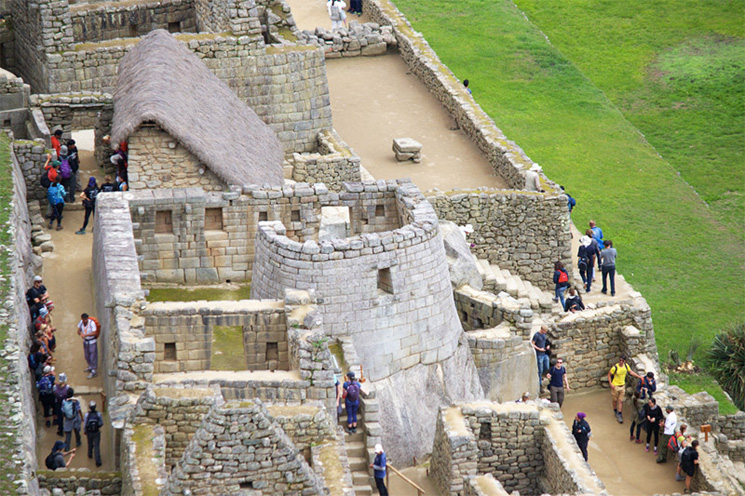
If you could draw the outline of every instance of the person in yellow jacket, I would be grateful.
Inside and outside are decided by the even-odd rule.
[[[622,411],[625,389],[626,377],[628,373],[639,379],[643,379],[640,375],[634,372],[626,362],[627,358],[624,354],[619,359],[618,363],[612,366],[609,371],[608,376],[609,383],[611,390],[613,410],[618,422],[623,423]]]

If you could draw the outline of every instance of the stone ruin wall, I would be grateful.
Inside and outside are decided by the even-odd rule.
[[[533,328],[534,312],[530,307],[521,303],[512,297],[503,295],[495,295],[486,291],[477,290],[465,285],[453,290],[453,295],[457,311],[464,330],[469,331],[494,328],[501,324],[508,325],[511,331],[525,339],[529,339]]]
[[[468,494],[474,490],[468,488],[473,478],[482,475],[492,475],[500,485],[490,484],[492,491],[484,494],[500,494],[499,485],[507,492],[517,491],[525,495],[548,493],[555,494],[606,494],[604,486],[584,460],[557,408],[551,407],[545,408],[533,403],[523,404],[509,403],[501,404],[479,402],[444,408],[439,412],[429,475],[442,494]]]
[[[166,457],[166,451],[165,430],[157,424],[140,424],[136,426],[128,424],[123,431],[119,455],[121,462],[121,491],[116,494],[133,495],[158,494],[168,477],[165,461]]]
[[[544,290],[553,289],[554,262],[561,260],[567,268],[572,266],[571,251],[571,224],[565,195],[548,193],[544,194],[487,189],[474,192],[461,192],[439,193],[427,197],[440,218],[462,225],[471,224],[475,231],[468,236],[468,241],[475,245],[471,250],[479,259],[485,259]]]
[[[73,30],[74,43],[93,43],[120,38],[125,38],[143,36],[155,29],[164,29],[174,32],[184,33],[197,31],[197,18],[193,0],[172,0],[166,3],[160,2],[142,3],[131,5],[117,3],[89,6],[85,4],[71,5],[70,12],[70,20]]]
[[[332,191],[344,191],[343,182],[361,182],[360,160],[334,130],[329,131],[321,131],[317,138],[317,151],[313,153],[294,153],[290,161],[292,165],[292,179],[297,182],[303,182],[311,184],[322,183]]]
[[[131,190],[150,189],[166,189],[196,187],[200,187],[206,191],[222,191],[227,190],[227,183],[219,177],[207,166],[181,143],[158,125],[141,125],[128,136],[128,185]]]
[[[211,370],[213,334],[216,327],[241,327],[243,336],[242,340],[245,353],[246,370],[290,370],[287,326],[284,306],[272,301],[251,302],[243,301],[239,308],[226,309],[221,302],[180,302],[150,303],[142,312],[145,322],[147,336],[155,337],[156,351],[156,360],[154,366],[154,373],[166,373]],[[277,357],[271,360],[267,358],[267,350],[269,342],[277,348]],[[165,344],[173,344],[175,348],[174,356],[165,357]]]

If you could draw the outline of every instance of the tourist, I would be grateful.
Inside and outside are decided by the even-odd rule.
[[[43,415],[45,419],[45,423],[46,427],[51,427],[51,418],[54,411],[54,386],[55,380],[54,367],[50,365],[46,365],[43,370],[43,376],[35,383],[39,394],[39,399],[43,409]]]
[[[597,226],[594,220],[589,220],[589,227],[592,232],[592,236],[595,241],[600,248],[604,245],[603,238],[603,232],[601,228]]]
[[[463,82],[463,84],[465,88],[469,94],[472,94],[472,92],[469,86],[470,85],[470,81],[467,79],[466,78]]]
[[[587,415],[583,412],[578,412],[573,422],[572,429],[572,433],[580,449],[586,462],[588,459],[588,455],[587,448],[589,440],[591,436],[591,429],[588,423],[585,419]]]
[[[559,358],[554,366],[550,369],[548,374],[549,382],[549,389],[551,402],[559,404],[560,408],[562,407],[565,395],[565,391],[570,391],[570,388],[568,384],[567,371],[563,364],[563,359]]]
[[[607,278],[609,275],[610,281],[611,296],[615,296],[615,262],[617,255],[616,249],[614,248],[611,240],[605,240],[604,243],[605,248],[601,253],[601,265],[603,285],[601,291],[603,294],[607,294]]]
[[[585,232],[585,236],[587,236],[592,240],[589,247],[590,259],[589,274],[588,276],[591,281],[595,281],[595,265],[596,261],[599,269],[600,267],[600,261],[601,247],[593,237],[593,233],[591,229],[588,228]]]
[[[682,424],[676,432],[677,446],[672,446],[677,449],[677,463],[675,480],[679,482],[685,480],[682,469],[681,465],[682,459],[682,455],[687,447],[690,445],[691,437],[685,435],[687,429],[687,425]]]
[[[695,474],[696,467],[699,463],[699,455],[697,449],[699,445],[699,440],[693,440],[690,446],[685,449],[681,458],[681,467],[682,471],[685,475],[685,488],[684,493],[688,494],[692,492],[690,488],[692,478]]]
[[[531,343],[536,352],[539,380],[539,391],[542,386],[542,377],[548,370],[550,365],[548,352],[549,346],[547,336],[547,328],[543,325],[539,331],[534,334],[531,340]]]
[[[69,151],[67,145],[62,145],[58,160],[60,161],[59,174],[60,181],[65,190],[65,201],[70,203],[71,194],[74,194],[75,184],[76,179],[70,161]]]
[[[67,377],[65,373],[60,373],[54,388],[55,406],[55,410],[57,429],[57,436],[63,436],[63,430],[64,420],[61,407],[62,407],[62,402],[67,398],[68,390],[71,388],[67,382]]]
[[[116,175],[122,177],[125,182],[128,180],[128,159],[127,152],[128,146],[126,141],[123,141],[113,147],[114,154],[110,158],[111,163],[116,166]]]
[[[68,153],[69,157],[68,159],[73,172],[73,176],[72,189],[70,193],[70,201],[74,203],[75,201],[75,192],[80,189],[79,178],[79,164],[80,166],[78,151],[75,140],[71,139],[67,141]]]
[[[96,378],[97,372],[97,364],[98,358],[97,343],[97,339],[100,333],[99,327],[94,319],[91,319],[87,313],[83,313],[77,327],[77,333],[83,339],[84,345],[84,354],[88,366],[83,372],[89,372],[88,379]]]
[[[117,190],[117,186],[113,183],[110,176],[106,174],[105,178],[105,182],[101,185],[99,193],[103,193],[114,192]]]
[[[568,274],[561,261],[557,261],[554,265],[553,281],[555,285],[555,296],[553,302],[561,302],[562,309],[565,308],[565,303],[564,294],[569,286],[569,279]]]
[[[654,434],[654,453],[658,454],[659,434],[659,428],[664,417],[661,408],[656,403],[656,398],[650,398],[646,406],[645,404],[645,418],[647,422],[646,430],[647,428],[646,446],[644,451],[649,452],[650,440]]]
[[[100,450],[100,446],[101,434],[100,429],[103,427],[104,423],[100,413],[96,409],[96,401],[90,401],[89,406],[90,411],[86,413],[83,421],[84,431],[88,441],[88,450],[87,454],[89,459],[93,458],[95,452],[95,461],[96,467],[100,467],[102,464]]]
[[[356,14],[358,15],[356,16],[361,16],[363,12],[362,11],[362,0],[350,0],[350,5],[349,12]]]
[[[37,317],[33,320],[34,327],[37,331],[42,329],[43,325],[51,328],[53,333],[57,329],[53,327],[51,315],[45,304],[39,308]]]
[[[55,470],[59,468],[68,468],[72,462],[75,455],[76,450],[74,449],[67,451],[63,451],[65,448],[65,443],[61,441],[56,441],[50,453],[45,460],[45,467],[50,470]],[[64,456],[71,455],[67,462],[64,461]]]
[[[59,231],[63,229],[61,223],[63,211],[65,204],[65,199],[66,191],[60,183],[60,177],[58,176],[53,184],[49,188],[47,191],[47,198],[49,203],[52,207],[52,212],[48,228],[50,229],[53,227],[53,223],[56,218],[57,224],[56,230]]]
[[[656,461],[658,463],[666,463],[668,452],[668,446],[671,438],[675,437],[677,421],[677,416],[672,405],[667,405],[665,409],[667,414],[665,418],[663,433],[659,444],[658,457]]]
[[[85,209],[84,222],[82,228],[75,234],[82,235],[86,234],[86,229],[91,215],[95,210],[95,202],[99,191],[95,177],[91,176],[89,179],[88,185],[80,195],[83,200],[83,205]]]
[[[530,399],[531,396],[529,392],[525,391],[519,399],[514,402],[518,403],[527,403]]]
[[[30,369],[34,375],[34,381],[38,381],[43,376],[43,372],[48,357],[41,349],[41,345],[38,343],[33,343],[30,348],[30,352],[27,358]]]
[[[119,191],[121,192],[128,191],[128,185],[126,181],[122,176],[118,175],[117,174],[116,179],[115,191]]]
[[[541,188],[540,177],[540,172],[542,172],[542,168],[538,163],[532,165],[525,175],[525,190],[535,192],[544,192]]]
[[[635,441],[638,445],[642,442],[640,438],[640,433],[642,428],[646,429],[646,403],[639,406],[635,397],[634,400],[633,405],[637,412],[637,416],[632,421],[630,429],[630,441]],[[635,426],[636,428],[636,433],[634,434]]]
[[[43,282],[42,277],[37,275],[33,279],[32,287],[27,290],[26,295],[26,300],[31,314],[31,318],[35,319],[39,316],[41,308],[44,307],[49,297],[47,289],[42,283]]]
[[[565,301],[564,311],[575,313],[574,312],[585,310],[584,304],[580,296],[574,288],[570,287],[568,290],[569,296]]]
[[[593,261],[597,250],[593,250],[593,241],[591,237],[584,234],[579,241],[580,244],[577,255],[578,259],[578,267],[584,286],[585,291],[589,293],[591,289]]]
[[[327,3],[327,8],[330,18],[332,22],[332,30],[337,30],[341,28],[344,23],[346,19],[346,15],[345,10],[347,6],[343,0],[329,0]]]
[[[610,368],[608,375],[608,379],[611,389],[613,410],[618,422],[623,424],[622,410],[625,391],[626,374],[628,373],[641,380],[641,376],[631,370],[629,366],[626,362],[626,356],[622,355],[617,364]]]
[[[651,398],[654,392],[656,392],[656,381],[654,377],[654,372],[650,371],[639,381],[636,387],[635,397],[643,400],[647,398],[647,397]]]
[[[573,209],[576,205],[576,199],[575,199],[565,191],[565,187],[564,186],[560,186],[560,187],[562,191],[567,197],[568,211],[569,209],[570,215],[573,210]]]
[[[374,479],[380,496],[387,496],[389,494],[385,485],[385,481],[387,464],[386,455],[381,444],[375,444],[375,453],[376,455],[374,460],[369,467],[374,469]]]
[[[348,381],[345,381],[343,385],[344,392],[343,393],[347,415],[348,432],[355,435],[357,426],[357,413],[359,406],[360,388],[360,384],[356,381],[354,372],[350,371],[347,374]]]
[[[74,389],[70,387],[67,392],[67,397],[62,401],[61,410],[63,414],[63,429],[65,436],[65,447],[69,451],[72,434],[74,431],[76,440],[76,445],[78,448],[81,444],[81,435],[80,437],[81,422],[83,418],[80,403],[78,399],[74,397]]]
[[[35,344],[41,344],[41,349],[47,356],[52,356],[52,352],[49,345],[49,341],[48,337],[46,333],[46,326],[44,326],[44,329],[41,329],[35,333],[33,340]]]
[[[51,143],[52,147],[55,151],[58,158],[61,154],[62,139],[63,131],[60,129],[56,129],[53,134],[51,138]]]

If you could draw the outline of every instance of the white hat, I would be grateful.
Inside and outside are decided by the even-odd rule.
[[[53,366],[47,365],[46,365],[43,370],[43,373],[49,373],[54,371],[55,370]]]
[[[530,168],[531,171],[535,171],[539,172],[542,171],[542,167],[537,163],[534,163]]]
[[[377,443],[379,444],[376,444],[374,449],[376,454],[382,453],[383,452],[383,448],[381,444]]]
[[[89,408],[94,409],[96,408],[96,402],[92,400],[89,403]]]
[[[60,373],[58,377],[59,382],[63,383],[67,381],[67,377],[65,373]]]
[[[579,242],[586,247],[590,246],[592,242],[592,240],[589,236],[585,235],[584,235],[580,238]]]
[[[33,281],[36,282],[40,282],[42,281],[42,277],[38,275],[36,275],[35,277],[34,275]]]

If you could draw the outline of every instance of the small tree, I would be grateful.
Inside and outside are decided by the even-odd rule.
[[[717,334],[708,353],[709,370],[722,387],[731,397],[735,405],[741,410],[745,410],[745,323],[739,323]]]

